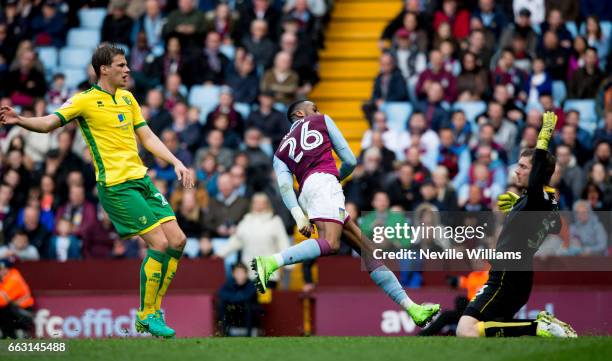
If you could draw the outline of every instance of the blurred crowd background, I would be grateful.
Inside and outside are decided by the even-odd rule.
[[[369,235],[374,226],[398,222],[396,210],[415,211],[414,223],[437,222],[436,211],[484,211],[494,209],[497,196],[509,189],[517,192],[513,172],[521,149],[535,146],[543,110],[553,111],[560,117],[552,145],[559,166],[551,185],[557,189],[561,209],[576,211],[551,254],[572,255],[607,255],[611,231],[612,183],[612,65],[611,38],[612,3],[604,1],[542,0],[493,1],[409,0],[380,36],[380,73],[372,83],[372,99],[364,99],[363,111],[370,125],[358,150],[359,165],[345,187],[347,210]],[[333,0],[155,0],[78,1],[0,0],[0,104],[16,107],[24,116],[41,116],[58,108],[74,93],[88,89],[96,79],[89,64],[92,52],[101,41],[115,43],[125,48],[132,76],[130,86],[151,128],[175,155],[194,170],[198,187],[188,191],[179,186],[172,166],[143,152],[142,156],[156,185],[168,198],[188,239],[186,257],[235,257],[247,262],[255,255],[277,252],[294,241],[293,221],[281,202],[271,164],[272,155],[289,126],[283,112],[291,101],[307,97],[318,81],[318,50],[325,48],[325,28],[333,8]],[[145,245],[139,237],[120,241],[96,197],[93,161],[74,122],[49,134],[36,134],[17,127],[0,128],[0,257],[21,260],[55,259],[136,258],[144,256]],[[420,247],[449,247],[448,240],[423,240]]]

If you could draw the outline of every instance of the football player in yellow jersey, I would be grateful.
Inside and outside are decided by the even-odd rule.
[[[138,235],[144,239],[148,247],[147,255],[143,261],[140,273],[140,305],[135,327],[140,332],[147,332],[160,337],[174,337],[175,331],[166,325],[160,309],[162,300],[174,275],[186,241],[186,236],[179,227],[171,207],[146,174],[147,170],[139,157],[136,138],[150,152],[174,166],[177,177],[184,187],[193,187],[191,171],[174,156],[146,124],[139,106],[131,93],[123,89],[127,86],[130,72],[123,50],[111,45],[102,45],[96,49],[91,61],[99,82],[90,89],[75,95],[54,113],[46,116],[26,118],[18,115],[14,109],[5,106],[0,108],[0,121],[2,125],[17,125],[35,132],[49,132],[72,121],[77,121],[94,161],[99,199],[120,236],[126,238]]]

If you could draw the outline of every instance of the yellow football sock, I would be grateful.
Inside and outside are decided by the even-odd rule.
[[[167,268],[164,273],[165,273],[163,281],[157,294],[155,305],[155,310],[160,310],[161,306],[162,300],[166,293],[170,284],[175,276],[179,261],[182,255],[182,251],[174,249],[169,247],[166,251],[167,264]]]
[[[147,255],[142,262],[140,274],[140,308],[138,314],[139,319],[144,319],[147,315],[155,312],[155,304],[158,291],[162,282],[162,268],[166,254],[157,250],[149,249],[147,251]]]
[[[537,323],[533,320],[512,320],[516,322],[499,322],[491,321],[479,322],[478,326],[479,330],[480,336],[493,337],[515,337],[531,335],[529,336],[535,336],[537,331]]]

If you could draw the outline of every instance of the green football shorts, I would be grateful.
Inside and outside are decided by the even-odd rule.
[[[136,235],[141,235],[146,233],[165,222],[176,219],[174,212],[165,197],[157,189],[152,182],[148,175],[141,179],[129,180],[123,183],[108,187],[97,185],[99,199],[119,235],[122,239],[129,238]]]

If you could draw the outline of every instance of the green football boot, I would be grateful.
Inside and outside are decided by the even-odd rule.
[[[416,325],[420,327],[423,327],[429,323],[432,319],[440,310],[440,304],[413,304],[406,310],[413,320]]]
[[[546,311],[540,311],[536,319],[537,326],[536,333],[537,336],[551,338],[549,337],[572,338],[576,338],[577,334],[575,330],[568,324],[558,319],[553,315]]]
[[[162,310],[156,310],[155,313],[155,315],[160,321],[163,325],[166,325],[165,316]]]
[[[274,256],[258,256],[252,260],[251,264],[251,268],[256,274],[255,283],[257,290],[261,293],[265,293],[267,289],[267,284],[269,280],[271,275],[278,269],[278,266]]]
[[[137,315],[135,323],[137,331],[141,333],[147,332],[154,336],[158,337],[167,338],[173,338],[175,335],[175,331],[171,328],[165,325],[165,321],[163,319],[163,314],[159,314],[160,311],[156,311],[156,313],[147,315],[144,319],[140,319]]]
[[[140,319],[138,315],[137,315],[135,319],[135,328],[138,333],[144,333],[148,332],[148,324],[144,321]]]

